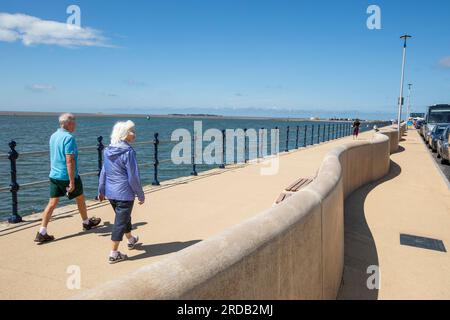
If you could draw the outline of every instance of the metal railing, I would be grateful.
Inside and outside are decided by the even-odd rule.
[[[291,130],[291,126],[286,126],[285,152],[302,147],[305,147],[341,138],[352,134],[352,127],[350,123],[324,123],[326,124],[298,125],[295,128],[295,136],[292,140]],[[17,223],[22,221],[22,217],[18,214],[18,193],[21,189],[33,187],[49,183],[49,180],[35,181],[19,185],[17,181],[17,169],[16,165],[19,158],[19,154],[16,150],[17,145],[15,141],[11,141],[9,144],[10,151],[6,154],[0,155],[0,159],[9,159],[11,168],[10,173],[11,179],[9,187],[0,188],[0,192],[11,191],[12,203],[12,213],[8,221],[11,223]],[[167,140],[159,140],[159,133],[154,133],[154,140],[148,141],[137,142],[133,145],[153,144],[153,180],[151,185],[156,186],[160,186],[159,175],[160,165],[171,162],[171,159],[159,160],[159,146],[164,143],[172,143],[175,141]],[[105,147],[103,144],[103,136],[97,138],[97,146],[91,146],[81,147],[77,150],[86,151],[97,150],[98,166],[97,171],[86,172],[78,175],[81,176],[99,176],[103,165],[103,151]],[[226,130],[222,130],[222,152],[221,162],[218,167],[224,169],[228,163],[225,161],[226,149]],[[26,157],[48,155],[50,151],[31,151],[20,153],[21,158]],[[247,156],[250,147],[247,143],[247,127],[244,130],[244,164],[250,160]],[[198,176],[195,151],[192,153],[192,170],[190,175],[194,176]],[[257,158],[264,157],[262,146],[258,143],[256,152]],[[377,122],[378,127],[390,126],[390,122]],[[195,150],[195,134],[192,134],[192,144]],[[372,129],[369,127],[362,127],[361,132]],[[295,147],[291,149],[292,143],[289,142],[294,142]],[[275,127],[278,133],[280,129]],[[300,143],[302,137],[303,144]]]

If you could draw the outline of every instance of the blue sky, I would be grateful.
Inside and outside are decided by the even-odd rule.
[[[388,116],[395,115],[400,80],[402,45],[399,35],[406,32],[413,35],[408,47],[406,83],[413,83],[413,107],[416,112],[433,103],[450,103],[450,1],[436,1],[302,1],[226,0],[140,1],[69,1],[1,0],[0,13],[26,15],[19,28],[4,26],[0,15],[0,110],[104,112],[164,113],[177,112],[205,112],[221,114],[261,114],[295,113],[305,109],[313,114],[326,110],[330,115],[345,111],[352,113],[378,113]],[[23,25],[34,19],[64,23],[68,16],[66,9],[71,3],[81,7],[81,26],[92,39],[92,43],[61,44],[62,38],[50,44],[37,37],[42,31]],[[366,27],[367,7],[373,3],[381,8],[381,30],[370,30]],[[29,44],[22,37],[24,28],[35,35]],[[7,38],[11,29],[19,34],[17,39]]]

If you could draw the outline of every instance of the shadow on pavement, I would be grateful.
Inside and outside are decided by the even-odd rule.
[[[369,289],[367,285],[375,283],[373,269],[368,273],[368,266],[379,266],[378,256],[376,246],[370,228],[367,223],[366,218],[366,213],[364,209],[364,205],[367,197],[370,192],[382,184],[399,176],[401,172],[401,168],[398,164],[391,160],[389,173],[383,178],[377,181],[368,184],[355,191],[345,200],[344,219],[345,240],[344,251],[344,270],[343,279],[337,299],[342,300],[376,300],[378,297],[378,289]]]
[[[190,240],[192,241],[180,242],[174,242],[155,244],[148,245],[138,244],[135,248],[136,251],[142,251],[142,253],[135,256],[129,257],[128,260],[133,260],[144,259],[150,257],[158,256],[180,251],[203,240]]]
[[[405,148],[403,146],[399,146],[397,151],[394,152],[390,155],[395,154],[401,153],[405,151]]]
[[[59,241],[68,240],[68,239],[93,233],[98,234],[100,235],[98,236],[106,237],[111,235],[113,224],[109,221],[104,221],[106,222],[102,222],[100,226],[96,228],[86,231],[81,231],[77,233],[70,235],[65,236],[60,238],[56,238],[52,243]],[[142,226],[147,224],[147,222],[139,222],[133,224],[133,229],[131,230],[135,230],[137,227]],[[81,225],[80,223],[80,227],[81,229]]]

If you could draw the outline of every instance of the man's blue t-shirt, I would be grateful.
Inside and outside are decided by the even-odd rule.
[[[59,180],[63,180],[68,181],[69,179],[66,162],[66,155],[69,154],[74,155],[75,165],[75,178],[79,177],[78,176],[78,151],[75,139],[72,134],[68,131],[64,129],[60,128],[51,136],[49,141],[50,147],[50,153],[51,169],[49,177],[53,179]]]

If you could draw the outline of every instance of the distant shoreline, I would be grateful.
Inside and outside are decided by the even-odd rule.
[[[318,118],[318,119],[290,117],[269,117],[247,116],[228,116],[209,114],[182,114],[178,113],[172,114],[120,114],[98,113],[73,113],[78,117],[102,117],[125,118],[174,118],[197,119],[223,119],[225,120],[229,119],[240,120],[271,120],[291,122],[305,121],[326,122],[348,122],[352,120],[339,119],[334,120]],[[15,116],[19,117],[32,116],[59,116],[62,112],[39,112],[17,111],[0,111],[0,116]],[[363,122],[369,122],[386,121],[384,120],[370,120],[364,121]]]

